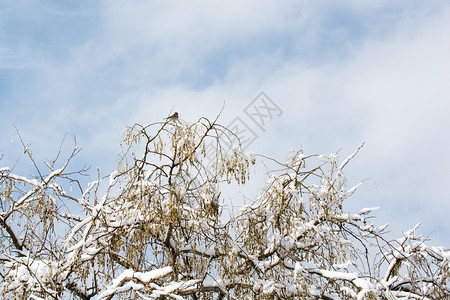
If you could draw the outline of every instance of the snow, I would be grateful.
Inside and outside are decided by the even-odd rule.
[[[10,173],[6,175],[6,177],[11,178],[15,180],[24,182],[36,187],[42,188],[43,185],[35,179],[29,179],[25,177]],[[9,168],[4,168],[0,171],[9,171]],[[4,174],[3,176],[5,176]]]
[[[357,189],[362,183],[358,183],[358,184],[348,190],[347,191],[345,195],[346,197],[350,197]]]
[[[381,232],[387,228],[389,224],[387,223],[383,225],[378,227],[377,230],[379,232]]]
[[[358,273],[346,273],[335,271],[324,270],[316,269],[318,270],[313,270],[314,272],[319,274],[329,279],[334,280],[342,280],[353,281],[357,280],[358,275],[356,274]]]
[[[364,143],[359,147],[358,148],[358,149],[349,156],[343,161],[339,167],[339,170],[341,170],[347,165],[350,160],[354,158],[359,151],[364,145]]]
[[[421,222],[417,224],[413,227],[413,228],[409,230],[404,233],[404,236],[410,238],[414,238],[416,230],[420,227],[422,223]]]
[[[51,179],[58,175],[60,175],[64,170],[64,168],[59,168],[61,169],[58,169],[52,172],[43,180],[43,184],[45,185],[49,183]]]
[[[14,269],[12,269],[8,275],[13,277],[15,281],[11,284],[17,285],[16,284],[20,285],[26,283],[32,286],[36,284],[42,283],[50,281],[58,268],[55,262],[49,261],[39,260],[28,257],[16,258],[17,263],[21,263]],[[6,265],[9,266],[13,265]]]
[[[339,214],[337,215],[332,215],[333,219],[341,221],[348,221],[352,220],[357,221],[363,221],[364,219],[361,215],[357,214]]]
[[[300,264],[301,263],[297,261],[295,264],[294,275],[294,279],[298,279],[296,278],[303,273],[304,271],[305,273],[305,271],[304,267]]]
[[[272,281],[267,281],[264,285],[263,283],[262,292],[265,294],[271,294],[275,291],[276,287],[275,283]]]
[[[372,285],[369,281],[361,278],[357,278],[352,281],[352,282],[361,289],[365,290],[369,290],[374,289],[373,283]]]
[[[357,295],[356,292],[351,289],[348,287],[341,287],[341,291],[345,292],[343,293],[346,294],[355,299],[356,297],[357,299]]]
[[[377,210],[381,208],[382,207],[378,206],[376,207],[368,208],[364,208],[360,210],[358,214],[362,215],[363,214],[367,214]]]
[[[14,209],[42,196],[42,192],[51,191],[44,199],[61,208],[58,216],[66,226],[55,231],[64,231],[65,236],[54,239],[51,233],[40,250],[39,240],[28,240],[26,250],[2,253],[1,258],[8,282],[0,287],[0,292],[9,293],[8,289],[31,286],[30,289],[53,293],[48,287],[51,280],[56,286],[71,287],[86,294],[93,289],[93,278],[100,277],[95,284],[101,292],[96,299],[105,299],[132,291],[143,299],[168,298],[179,299],[191,292],[206,292],[221,289],[226,293],[241,283],[250,292],[261,293],[273,298],[285,291],[288,299],[312,296],[334,299],[347,295],[352,298],[363,299],[372,293],[378,296],[391,287],[416,277],[420,283],[414,292],[433,293],[433,286],[423,282],[443,280],[445,275],[438,267],[449,266],[450,252],[443,248],[426,246],[424,238],[416,234],[417,226],[406,232],[400,240],[386,240],[381,233],[388,224],[376,228],[366,216],[380,207],[364,208],[356,214],[342,210],[342,200],[354,193],[361,183],[347,190],[342,169],[358,152],[360,147],[337,168],[337,155],[330,155],[312,171],[292,172],[294,167],[305,168],[308,157],[300,151],[295,154],[286,167],[271,174],[270,184],[255,201],[237,211],[233,208],[229,218],[221,214],[219,221],[204,215],[203,205],[217,205],[217,184],[222,178],[213,183],[210,178],[202,182],[203,175],[188,173],[193,169],[198,170],[193,161],[186,161],[190,169],[183,169],[180,164],[169,177],[164,170],[174,167],[165,163],[161,166],[142,161],[139,176],[127,183],[128,178],[115,171],[102,180],[90,183],[80,199],[68,198],[70,203],[79,204],[79,217],[66,212],[59,201],[66,196],[63,186],[56,183],[56,178],[63,173],[64,168],[53,171],[40,182],[11,174],[8,168],[0,168],[2,179],[19,180],[27,187],[15,192],[19,200],[15,202]],[[134,269],[125,269],[134,264],[122,264],[109,254],[129,259],[129,246],[140,245],[149,252],[143,253],[143,263]],[[383,251],[374,265],[365,261],[365,247],[372,251],[371,245],[377,245]],[[236,154],[237,158],[223,162],[218,171],[226,173],[226,168],[236,169],[235,165],[244,164],[242,154]],[[173,145],[178,145],[179,157],[172,159],[171,163],[184,160],[182,152],[193,142],[186,136]],[[437,276],[430,278],[417,271],[422,262]],[[103,264],[107,265],[111,277],[101,277],[103,272],[95,273]],[[37,236],[33,228],[21,229],[23,237]],[[413,294],[387,291],[402,298],[414,298]],[[170,265],[173,253],[177,253],[176,274]],[[192,190],[187,190],[193,175],[197,181]],[[173,191],[177,193],[177,202],[169,198]],[[386,275],[373,275],[379,270],[387,271]],[[90,268],[87,280],[81,272]],[[175,215],[169,214],[166,207],[174,208]],[[172,181],[173,186],[169,185],[168,176]],[[128,190],[122,190],[121,182]],[[137,269],[143,266],[151,270]],[[162,160],[170,160],[170,155]]]
[[[113,186],[116,182],[118,177],[119,172],[117,170],[115,171],[114,171],[110,174],[109,179],[109,186]]]
[[[192,245],[190,245],[183,247],[179,248],[179,251],[182,252],[190,252],[194,251],[198,253],[200,253],[206,256],[213,257],[215,256],[216,252],[214,248],[210,248],[206,249],[204,247],[198,246],[193,247]]]
[[[101,293],[99,295],[96,300],[104,299],[109,297],[117,293],[133,289],[134,290],[140,290],[144,288],[144,284],[147,284],[156,279],[166,276],[172,272],[172,267],[166,267],[154,270],[146,272],[134,272],[131,268],[124,271],[117,277],[113,280],[111,286],[107,289]],[[133,281],[133,279],[136,279],[142,283],[142,284],[138,284]]]
[[[92,217],[88,217],[81,222],[80,222],[72,228],[71,232],[67,238],[66,239],[63,246],[66,246],[68,242],[70,242],[75,234],[85,225],[91,221],[92,221]],[[81,240],[78,244],[66,250],[68,252],[70,252],[77,248],[79,248],[81,245],[82,241]]]
[[[157,296],[168,295],[169,295],[177,290],[185,289],[197,284],[201,281],[199,280],[188,280],[190,281],[180,282],[175,282],[163,287],[161,287],[158,289],[153,291],[153,294]]]
[[[135,272],[133,276],[143,282],[147,283],[156,279],[166,276],[171,273],[172,273],[172,267],[168,266],[163,268],[154,270],[147,272],[142,273],[140,272]]]
[[[334,263],[333,268],[338,269],[345,269],[353,265],[355,265],[355,263],[353,261],[349,260],[344,263],[340,264],[335,264]]]

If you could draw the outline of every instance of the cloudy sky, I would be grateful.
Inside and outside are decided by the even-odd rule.
[[[249,147],[253,152],[267,154],[284,162],[289,151],[302,147],[306,153],[339,154],[343,159],[365,141],[365,146],[347,169],[350,184],[369,178],[349,202],[349,207],[381,206],[376,222],[382,224],[389,222],[396,237],[419,222],[423,222],[422,233],[431,233],[436,244],[450,246],[449,196],[450,170],[450,2],[437,0],[295,1],[250,0],[221,2],[201,1],[58,1],[0,0],[0,143],[1,167],[16,164],[18,171],[25,158],[15,132],[17,128],[37,159],[44,160],[55,156],[60,143],[67,134],[65,145],[69,145],[74,134],[83,150],[77,162],[100,167],[104,173],[112,171],[120,149],[120,137],[127,125],[160,121],[172,111],[178,111],[183,120],[191,122],[202,116],[215,117],[224,105],[221,121],[226,125],[237,117],[252,129],[258,137]],[[262,91],[282,110],[260,129],[244,111]]]

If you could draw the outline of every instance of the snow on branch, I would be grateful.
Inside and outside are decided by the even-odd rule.
[[[350,160],[354,158],[364,145],[365,143],[362,144],[362,145],[358,147],[358,149],[349,156],[343,161],[339,167],[339,170],[341,170],[348,164]]]
[[[6,167],[0,168],[0,233],[1,237],[0,292],[5,298],[50,299],[129,299],[382,299],[445,299],[450,297],[450,251],[446,248],[429,246],[429,241],[419,234],[419,225],[404,233],[394,241],[386,236],[387,225],[375,225],[373,215],[379,207],[363,208],[357,213],[343,209],[347,197],[356,197],[359,184],[349,188],[342,170],[356,155],[364,144],[340,164],[337,155],[306,155],[300,148],[284,164],[260,155],[264,163],[277,165],[268,175],[270,179],[260,190],[260,194],[240,207],[236,201],[231,208],[225,201],[229,184],[249,184],[252,165],[256,163],[254,155],[245,155],[237,134],[212,120],[200,118],[197,123],[187,123],[180,119],[129,127],[123,138],[123,157],[111,174],[102,177],[99,170],[96,180],[84,186],[78,178],[86,170],[70,171],[69,162],[79,150],[76,146],[66,161],[56,169],[57,161],[47,162],[48,172],[37,170],[37,176],[29,178],[14,174]],[[75,193],[70,187],[74,183],[79,187]]]
[[[97,300],[106,299],[111,299],[116,293],[121,292],[127,291],[131,289],[136,290],[140,290],[144,289],[144,284],[148,284],[153,281],[160,278],[164,277],[172,273],[173,269],[169,266],[164,268],[142,273],[143,272],[135,272],[130,269],[126,270],[120,275],[113,280],[112,285],[108,289],[98,295]],[[158,294],[163,295],[162,291]],[[152,286],[155,288],[155,285]],[[133,282],[136,281],[137,283]]]

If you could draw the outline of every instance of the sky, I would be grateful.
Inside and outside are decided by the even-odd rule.
[[[450,83],[450,2],[437,0],[297,1],[248,0],[220,2],[202,1],[118,1],[60,1],[0,0],[0,157],[0,167],[12,166],[28,175],[22,147],[16,133],[16,127],[38,162],[55,157],[62,140],[65,151],[70,151],[74,134],[83,150],[74,162],[100,168],[103,175],[113,171],[121,150],[120,139],[127,125],[160,121],[174,111],[178,111],[182,120],[192,123],[202,116],[213,118],[223,109],[220,120],[226,125],[238,121],[252,130],[255,137],[248,149],[285,161],[290,151],[302,148],[305,153],[338,154],[342,160],[364,143],[364,147],[346,169],[349,185],[365,182],[348,202],[350,209],[379,206],[374,222],[381,225],[388,222],[395,237],[422,221],[423,235],[431,234],[434,244],[450,247],[449,195],[450,169]],[[262,128],[251,119],[251,111],[261,100],[277,108]]]

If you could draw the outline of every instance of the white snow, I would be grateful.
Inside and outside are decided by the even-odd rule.
[[[380,206],[376,206],[378,207],[366,208],[364,208],[360,210],[358,214],[362,215],[363,214],[367,214],[377,210],[380,209]]]

